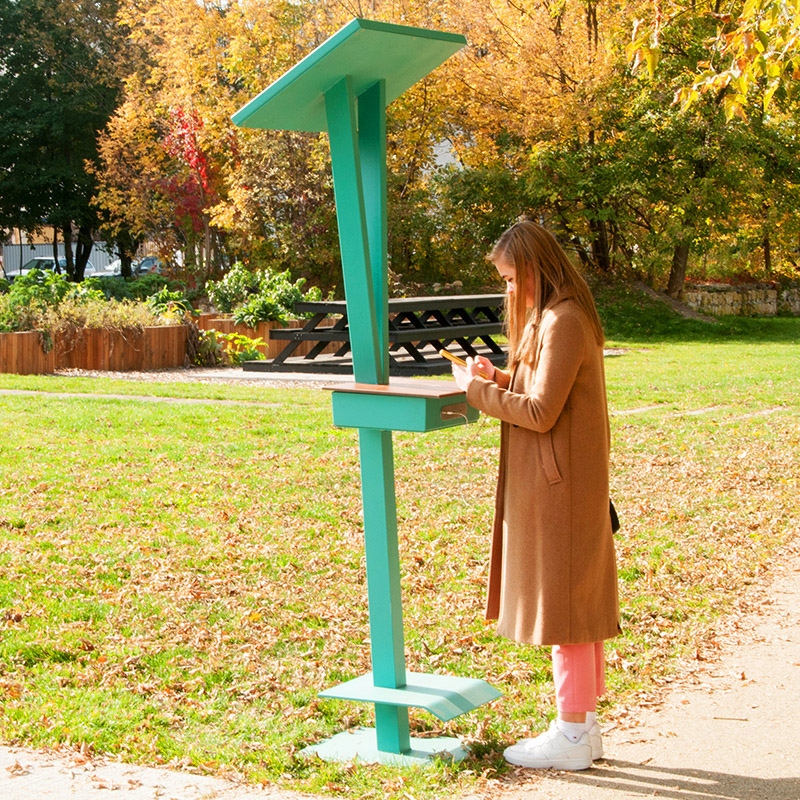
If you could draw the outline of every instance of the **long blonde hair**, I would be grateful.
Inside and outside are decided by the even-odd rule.
[[[572,296],[585,313],[594,331],[597,343],[602,345],[604,338],[601,324],[592,295],[586,282],[568,258],[553,235],[538,223],[522,218],[503,233],[487,257],[494,265],[501,259],[515,268],[515,291],[506,295],[505,322],[509,343],[509,365],[512,370],[522,361],[531,362],[535,355],[540,323],[545,309],[550,302],[561,296]],[[527,288],[533,285],[533,307],[529,310],[527,306]]]

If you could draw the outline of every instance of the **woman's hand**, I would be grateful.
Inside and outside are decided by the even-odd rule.
[[[474,362],[483,376],[492,381],[496,380],[495,367],[493,363],[487,358],[483,356],[477,356],[474,360]]]
[[[482,375],[485,377],[494,373],[494,366],[486,359],[482,357],[475,359],[468,357],[466,367],[462,367],[455,364],[452,365],[452,371],[455,382],[462,391],[466,392],[475,376]],[[486,369],[483,362],[489,365],[490,370]]]

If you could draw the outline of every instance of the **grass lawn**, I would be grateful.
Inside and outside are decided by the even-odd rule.
[[[319,390],[174,384],[3,375],[0,388],[41,389],[40,396],[0,396],[0,741],[43,745],[67,743],[143,763],[171,763],[298,788],[357,797],[452,798],[503,772],[502,749],[510,739],[544,728],[553,713],[548,652],[503,641],[482,621],[499,427],[488,417],[471,426],[429,434],[396,434],[395,449],[408,669],[484,677],[504,692],[503,699],[447,724],[412,709],[415,735],[461,735],[473,741],[473,755],[461,764],[408,770],[304,761],[295,754],[305,745],[357,724],[371,724],[369,706],[317,698],[318,691],[370,669],[356,432],[332,429],[329,394]],[[714,622],[797,532],[800,461],[800,319],[726,321],[715,327],[668,317],[638,298],[620,292],[601,297],[610,344],[628,349],[606,361],[613,436],[612,491],[623,525],[617,537],[624,635],[608,644],[611,709],[651,691],[678,663],[702,653]],[[238,405],[164,404],[105,398],[104,393],[242,400]],[[56,391],[87,393],[78,399],[47,396]]]

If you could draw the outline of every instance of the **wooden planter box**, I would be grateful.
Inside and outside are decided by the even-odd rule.
[[[55,367],[105,371],[139,371],[179,367],[184,365],[186,353],[187,327],[181,326],[157,326],[124,332],[108,329],[81,328],[67,339],[60,339],[55,342]]]
[[[258,348],[269,361],[276,357],[287,343],[286,341],[272,340],[269,331],[285,327],[274,321],[259,323],[257,328],[252,328],[248,326],[234,323],[231,317],[212,317],[203,313],[198,321],[198,326],[203,330],[215,330],[220,333],[235,333],[253,339],[263,338],[266,344]],[[314,342],[304,342],[293,352],[294,356],[305,356],[314,346]],[[305,325],[306,320],[291,320],[286,327],[291,328],[299,328]],[[321,352],[335,352],[339,345],[333,342]],[[329,325],[335,324],[332,319]],[[326,327],[324,323],[319,327]]]
[[[0,372],[22,374],[50,374],[54,372],[56,363],[54,348],[46,353],[43,345],[44,339],[41,331],[27,331],[26,332],[0,333]]]

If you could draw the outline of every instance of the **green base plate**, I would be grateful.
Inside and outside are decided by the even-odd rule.
[[[420,765],[430,761],[437,755],[457,762],[462,760],[468,752],[460,739],[452,737],[422,738],[411,738],[411,750],[404,753],[394,753],[378,750],[376,732],[374,728],[360,728],[353,731],[342,732],[318,744],[309,746],[300,751],[300,755],[308,757],[316,755],[325,761],[344,762],[357,760],[367,763],[377,763],[398,766]]]

